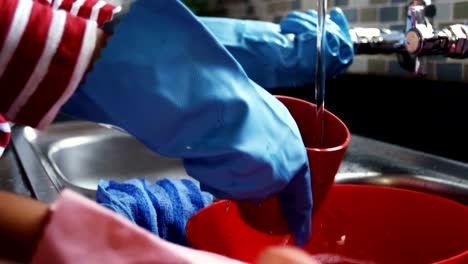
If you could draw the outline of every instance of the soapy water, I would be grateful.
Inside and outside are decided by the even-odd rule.
[[[311,256],[319,263],[322,264],[335,264],[339,263],[356,264],[377,264],[376,262],[372,261],[367,261],[360,259],[355,259],[338,255],[332,254],[316,254]]]
[[[325,111],[324,107],[325,97],[326,66],[325,55],[322,51],[326,49],[326,41],[325,20],[327,12],[327,0],[317,0],[317,51],[316,61],[315,84],[315,101],[317,106],[316,109],[316,121],[314,135],[314,147],[318,148],[322,148],[323,144],[324,130],[324,115]]]

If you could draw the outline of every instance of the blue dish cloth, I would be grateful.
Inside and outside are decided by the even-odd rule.
[[[190,217],[199,210],[209,205],[213,202],[213,196],[206,192],[201,191],[198,181],[187,179],[163,179],[158,181],[153,184],[144,179],[131,179],[120,183],[113,181],[100,180],[98,187],[96,197],[98,203],[123,216],[140,226],[168,241],[182,245],[187,245],[185,230],[186,224]]]

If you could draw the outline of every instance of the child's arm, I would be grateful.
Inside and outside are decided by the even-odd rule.
[[[47,205],[35,200],[10,193],[0,191],[0,259],[7,259],[23,263],[28,263],[34,251],[35,246],[41,235],[41,231],[46,222],[49,211]]]
[[[0,191],[0,260],[5,259],[22,263],[52,263],[74,264],[89,263],[100,263],[104,261],[112,263],[180,263],[233,264],[243,264],[242,263],[219,255],[191,249],[167,242],[109,210],[71,191],[63,191],[56,202],[49,208],[46,204],[27,198]]]
[[[30,0],[0,0],[0,53],[0,113],[12,122],[39,128],[44,128],[52,121],[60,108],[76,89],[88,68],[92,59],[97,53],[96,45],[103,36],[96,23],[70,14],[62,10],[55,10],[46,5]]]

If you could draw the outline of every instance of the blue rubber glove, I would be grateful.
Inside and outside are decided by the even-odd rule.
[[[279,195],[283,213],[298,244],[303,244],[310,238],[312,200],[307,155],[297,125],[283,104],[250,79],[232,56],[183,4],[175,0],[140,0],[132,5],[130,13],[124,16],[100,57],[93,65],[93,69],[65,107],[64,112],[93,121],[111,124],[124,129],[154,151],[166,156],[181,158],[188,173],[199,181],[204,189],[220,198],[258,202],[275,194]]]
[[[200,17],[200,19],[237,60],[242,66],[250,78],[265,88],[290,87],[313,83],[315,79],[316,47],[316,33],[317,15],[316,11],[310,10],[304,13],[298,12],[292,12],[278,24],[262,21],[244,20],[225,18]],[[327,70],[327,77],[331,78],[343,73],[352,62],[354,54],[353,45],[349,31],[349,25],[343,12],[338,8],[332,8],[326,23],[327,39],[326,60]]]

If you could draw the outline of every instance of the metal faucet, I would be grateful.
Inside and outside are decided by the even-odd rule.
[[[426,56],[439,55],[456,59],[463,59],[468,58],[468,26],[459,24],[452,25],[440,30],[434,29],[433,24],[433,19],[437,13],[435,7],[430,0],[412,0],[408,5],[407,10],[406,23],[404,32],[393,30],[378,28],[351,28],[351,34],[355,49],[355,54],[388,54],[393,53],[397,54],[400,65],[405,69],[413,72],[417,75],[426,75]]]

